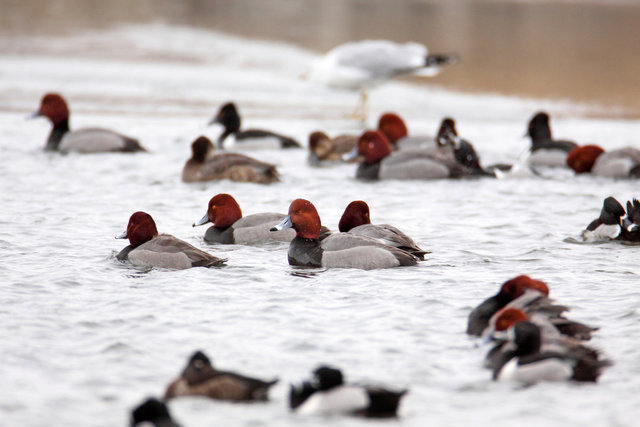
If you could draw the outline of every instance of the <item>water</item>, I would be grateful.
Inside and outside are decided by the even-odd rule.
[[[640,412],[637,397],[640,387],[638,248],[615,243],[582,244],[570,243],[599,212],[603,198],[611,194],[623,202],[637,195],[637,181],[615,181],[560,173],[546,179],[361,183],[353,180],[355,166],[310,170],[304,151],[255,152],[256,157],[278,163],[284,182],[270,186],[225,182],[182,184],[180,171],[190,152],[189,143],[201,133],[216,137],[220,128],[203,126],[223,101],[236,100],[247,126],[279,130],[305,141],[310,131],[358,132],[357,124],[343,118],[356,105],[356,94],[327,91],[297,79],[314,55],[296,48],[178,27],[143,25],[58,37],[23,37],[20,52],[1,54],[0,83],[0,192],[3,207],[0,216],[0,273],[4,285],[0,297],[0,417],[3,425],[124,425],[130,409],[149,395],[161,396],[195,349],[204,350],[219,367],[265,378],[280,377],[270,403],[249,405],[180,398],[169,405],[176,419],[186,425],[367,425],[371,422],[343,417],[324,419],[297,417],[286,410],[287,383],[305,378],[320,362],[342,367],[349,380],[411,389],[401,405],[399,420],[373,424],[450,426],[455,425],[634,425]],[[596,385],[542,384],[527,388],[490,382],[490,373],[481,367],[485,350],[464,334],[468,312],[509,278],[522,273],[547,281],[556,300],[572,307],[571,318],[602,327],[591,343],[616,362]],[[395,224],[433,253],[416,267],[374,271],[342,270],[300,270],[286,264],[286,245],[210,246],[202,242],[203,229],[190,226],[203,215],[209,198],[221,191],[235,195],[245,214],[267,211],[285,212],[293,198],[307,198],[315,204],[325,225],[335,229],[344,207],[353,199],[367,200],[374,222]],[[444,115],[456,117],[461,135],[474,142],[485,164],[516,159],[529,143],[521,137],[530,116],[539,109],[552,108],[554,134],[611,148],[637,143],[639,121],[581,118],[582,105],[452,93],[429,87],[392,83],[373,91],[371,126],[382,111],[393,110],[406,117],[412,134],[433,133]],[[159,270],[139,271],[113,258],[125,242],[113,239],[136,209],[151,213],[159,228],[230,261],[222,269]],[[60,91],[70,102],[72,129],[99,124],[139,138],[149,154],[60,155],[41,151],[50,128],[46,121],[24,121],[46,91]]]

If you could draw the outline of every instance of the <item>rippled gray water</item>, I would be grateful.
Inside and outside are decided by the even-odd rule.
[[[288,382],[300,380],[321,362],[343,367],[349,380],[409,388],[397,421],[373,422],[394,425],[634,425],[640,412],[640,311],[638,247],[616,244],[578,244],[570,242],[599,212],[603,198],[612,195],[623,201],[639,194],[637,181],[616,181],[558,173],[549,178],[500,180],[360,183],[353,179],[355,166],[311,170],[305,163],[306,151],[260,152],[254,155],[278,163],[284,182],[270,186],[225,182],[184,185],[179,176],[193,138],[203,132],[214,137],[220,129],[203,127],[222,101],[236,99],[248,125],[280,130],[304,141],[311,130],[358,131],[354,124],[342,118],[355,104],[357,96],[314,87],[296,79],[313,55],[293,48],[160,25],[128,28],[64,38],[12,40],[0,56],[0,196],[0,241],[2,289],[0,293],[0,417],[2,425],[124,425],[130,409],[148,395],[161,395],[195,349],[202,349],[221,367],[265,378],[280,377],[270,403],[246,405],[180,398],[169,405],[176,419],[186,425],[363,425],[368,422],[350,418],[308,419],[290,414],[285,407]],[[556,300],[572,306],[572,318],[602,327],[592,342],[615,362],[597,385],[541,384],[527,388],[490,382],[490,373],[481,367],[484,350],[464,334],[468,312],[509,278],[522,273],[547,281]],[[285,245],[209,246],[201,239],[205,229],[190,227],[204,213],[208,199],[221,191],[235,195],[245,214],[267,211],[285,212],[293,198],[307,198],[315,204],[325,225],[335,229],[343,208],[354,198],[368,201],[374,222],[396,224],[433,253],[417,267],[372,271],[344,270],[300,270],[287,265]],[[394,83],[372,92],[372,123],[381,111],[394,110],[406,117],[412,134],[431,133],[445,114],[457,118],[460,133],[475,144],[485,163],[515,160],[528,143],[522,137],[527,119],[539,108],[551,108],[555,134],[582,142],[596,141],[609,148],[638,143],[639,122],[578,118],[583,107],[486,96],[471,96]],[[150,212],[160,229],[229,260],[227,268],[137,271],[113,258],[125,243],[113,239],[136,209]],[[72,128],[99,125],[139,137],[150,154],[60,155],[41,151],[50,127],[45,121],[25,122],[45,91],[60,91],[70,101]]]

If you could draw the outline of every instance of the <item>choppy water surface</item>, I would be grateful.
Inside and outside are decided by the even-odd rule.
[[[0,240],[2,291],[0,295],[0,416],[3,425],[124,425],[130,409],[148,395],[161,395],[195,349],[205,350],[219,367],[265,378],[280,377],[270,403],[249,405],[221,403],[200,399],[179,399],[170,404],[175,417],[185,425],[363,425],[368,422],[349,418],[305,419],[286,411],[287,382],[300,380],[321,362],[342,367],[350,380],[410,388],[397,421],[373,422],[394,425],[541,425],[631,425],[638,421],[640,384],[638,247],[612,243],[589,245],[569,243],[599,212],[603,198],[611,194],[622,201],[638,195],[638,183],[556,174],[548,179],[360,183],[353,179],[354,165],[321,170],[306,167],[306,150],[254,153],[259,158],[278,163],[284,182],[270,186],[225,182],[184,185],[180,180],[181,169],[190,152],[189,143],[202,132],[215,138],[220,129],[203,126],[223,101],[236,100],[248,126],[280,130],[304,141],[311,130],[358,131],[357,125],[343,118],[357,102],[354,94],[327,91],[296,79],[313,55],[290,47],[233,38],[214,33],[159,26],[142,26],[57,38],[25,38],[12,42],[0,57],[0,193],[2,197]],[[541,384],[527,388],[495,383],[481,366],[484,350],[464,334],[468,312],[509,278],[522,272],[547,281],[555,298],[572,307],[572,318],[602,327],[592,342],[615,362],[597,385]],[[374,222],[397,225],[434,253],[417,267],[373,271],[343,270],[299,270],[286,264],[286,245],[242,246],[207,246],[202,239],[204,228],[190,227],[204,213],[208,199],[221,191],[235,195],[245,214],[266,211],[285,211],[293,198],[307,198],[315,204],[325,225],[335,229],[343,208],[354,198],[368,201]],[[393,109],[407,118],[411,134],[432,133],[443,115],[456,117],[461,135],[474,142],[485,163],[515,160],[529,142],[521,138],[528,118],[539,108],[552,109],[554,134],[584,142],[597,141],[606,148],[638,143],[640,122],[578,118],[581,107],[484,96],[470,96],[395,83],[373,91],[371,126],[381,112]],[[125,242],[113,240],[136,209],[150,212],[161,229],[229,260],[227,268],[138,271],[114,260]],[[150,154],[60,155],[41,151],[50,127],[45,121],[24,121],[46,91],[59,91],[70,102],[72,128],[95,125],[110,127],[139,138]]]

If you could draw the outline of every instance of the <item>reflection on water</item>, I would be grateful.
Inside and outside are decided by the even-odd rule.
[[[497,92],[538,97],[568,98],[574,100],[624,106],[633,115],[640,115],[640,86],[636,83],[640,65],[637,44],[640,40],[640,6],[628,4],[611,5],[539,2],[459,1],[434,0],[430,1],[408,0],[402,2],[382,0],[297,0],[188,0],[177,2],[172,0],[102,1],[68,0],[45,2],[39,0],[1,1],[0,26],[0,49],[10,46],[16,35],[65,33],[91,29],[102,29],[122,24],[159,21],[172,24],[202,27],[262,39],[279,39],[322,51],[345,41],[366,38],[385,38],[401,41],[413,40],[426,43],[432,51],[458,52],[463,60],[432,82],[465,91]]]

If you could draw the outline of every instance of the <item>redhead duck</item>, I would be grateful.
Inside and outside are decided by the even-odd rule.
[[[369,207],[365,201],[352,201],[346,208],[339,222],[339,231],[372,238],[386,245],[392,246],[406,251],[423,260],[425,254],[430,253],[419,248],[415,242],[407,235],[395,227],[387,224],[371,224]]]
[[[607,151],[596,145],[585,145],[587,146],[576,147],[570,151],[566,161],[567,165],[571,168],[578,174],[589,172],[594,175],[613,178],[636,178],[640,177],[640,150],[632,147],[626,147],[614,150]]]
[[[159,427],[181,427],[172,418],[166,404],[155,398],[150,398],[146,400],[132,411],[130,425],[133,427],[146,425],[144,424],[149,422],[152,426]]]
[[[556,304],[548,298],[549,292],[548,286],[544,282],[533,279],[526,275],[520,275],[504,283],[501,288],[499,293],[483,302],[470,314],[468,322],[467,333],[471,335],[481,335],[486,337],[493,332],[501,309],[508,309],[512,308],[522,310],[528,315],[541,314],[562,334],[581,340],[589,340],[593,331],[598,330],[578,322],[572,321],[562,316],[568,307]]]
[[[488,325],[492,317],[501,309],[511,302],[524,295],[527,289],[533,289],[545,295],[549,295],[549,290],[547,286],[544,282],[533,279],[526,275],[521,275],[505,282],[501,287],[499,292],[495,295],[485,300],[471,312],[468,319],[467,334],[472,335],[480,336]]]
[[[625,215],[625,211],[621,204],[613,197],[607,197],[604,201],[599,217],[591,222],[586,229],[582,231],[582,236],[585,241],[595,241],[610,240],[618,238],[621,232],[621,218]]]
[[[219,194],[210,199],[207,211],[200,221],[193,224],[194,227],[208,223],[214,224],[205,232],[204,240],[212,243],[235,244],[250,244],[268,240],[275,240],[285,242],[289,242],[297,235],[293,229],[288,229],[270,233],[271,228],[281,222],[286,216],[285,214],[273,213],[260,213],[243,217],[240,207],[234,198],[228,194]]]
[[[224,127],[224,131],[218,138],[218,144],[219,148],[223,148],[226,139],[230,136],[234,137],[236,148],[248,148],[252,149],[267,148],[300,148],[301,146],[297,141],[290,137],[273,132],[259,129],[241,130],[241,121],[240,116],[234,103],[226,103],[220,109],[216,115],[209,123],[210,126],[215,123],[220,124]]]
[[[528,161],[530,165],[535,166],[566,167],[567,154],[578,145],[574,141],[556,140],[552,139],[549,123],[549,115],[544,112],[538,112],[530,121],[528,127],[527,134],[531,139],[530,155]]]
[[[408,390],[392,391],[377,387],[357,385],[349,385],[344,383],[342,372],[338,369],[325,366],[321,366],[313,372],[313,380],[305,381],[298,387],[291,386],[289,399],[290,407],[294,412],[304,415],[322,415],[345,414],[356,415],[368,417],[395,417],[402,397],[406,394]]]
[[[214,146],[208,138],[200,135],[192,144],[192,156],[186,163],[182,172],[182,182],[196,182],[225,179],[240,182],[250,182],[267,184],[279,181],[279,176],[275,165],[263,162],[241,154],[233,153],[213,154]]]
[[[309,139],[309,152],[308,163],[312,166],[322,166],[343,161],[343,155],[350,153],[357,145],[359,136],[343,134],[330,139],[324,132],[317,131],[310,134]],[[353,159],[352,162],[357,160]]]
[[[527,384],[531,384],[541,381],[558,381],[569,380],[589,382],[596,382],[601,372],[602,368],[610,365],[610,361],[600,361],[585,353],[566,353],[547,351],[541,351],[542,338],[540,328],[532,322],[522,321],[513,326],[513,349],[502,353],[494,368],[493,379],[499,381],[515,381]]]
[[[364,122],[367,117],[367,90],[383,83],[390,79],[410,75],[433,76],[439,73],[440,69],[444,66],[456,63],[458,58],[454,55],[442,54],[428,54],[426,46],[416,43],[408,43],[400,44],[387,40],[364,40],[346,43],[335,47],[313,63],[309,76],[310,80],[314,81],[332,88],[361,92],[361,100],[353,116]]]
[[[34,112],[31,117],[47,117],[54,124],[45,146],[45,150],[65,152],[95,153],[102,152],[131,152],[146,151],[136,139],[109,130],[97,128],[90,128],[70,131],[69,124],[70,113],[65,100],[59,94],[49,93],[42,98],[38,111]]]
[[[136,212],[130,217],[126,231],[115,237],[119,239],[129,239],[130,245],[126,247],[115,257],[119,260],[127,260],[135,266],[183,269],[194,267],[209,267],[222,265],[227,259],[218,258],[196,248],[188,243],[167,234],[158,234],[155,222],[150,215],[144,212]]]
[[[288,260],[290,265],[312,267],[339,268],[357,268],[366,270],[373,269],[416,265],[418,259],[408,252],[381,243],[373,239],[348,233],[335,233],[321,239],[321,221],[316,209],[311,202],[301,199],[296,199],[290,205],[287,217],[279,224],[270,230],[274,231],[293,227],[296,231],[296,236],[291,242],[288,252]]]
[[[192,356],[179,378],[172,382],[166,390],[165,398],[169,399],[180,396],[205,396],[213,399],[239,402],[244,401],[267,401],[269,389],[279,380],[265,381],[226,371],[221,371],[214,368],[209,359],[204,353],[197,351]]]
[[[391,146],[385,135],[378,131],[367,131],[360,138],[358,145],[358,152],[364,159],[356,171],[356,177],[365,180],[388,179],[420,179],[424,180],[450,178],[478,175],[490,175],[481,169],[475,150],[471,145],[462,140],[455,142],[449,136],[445,144],[429,149],[419,149],[400,151],[392,154]]]

